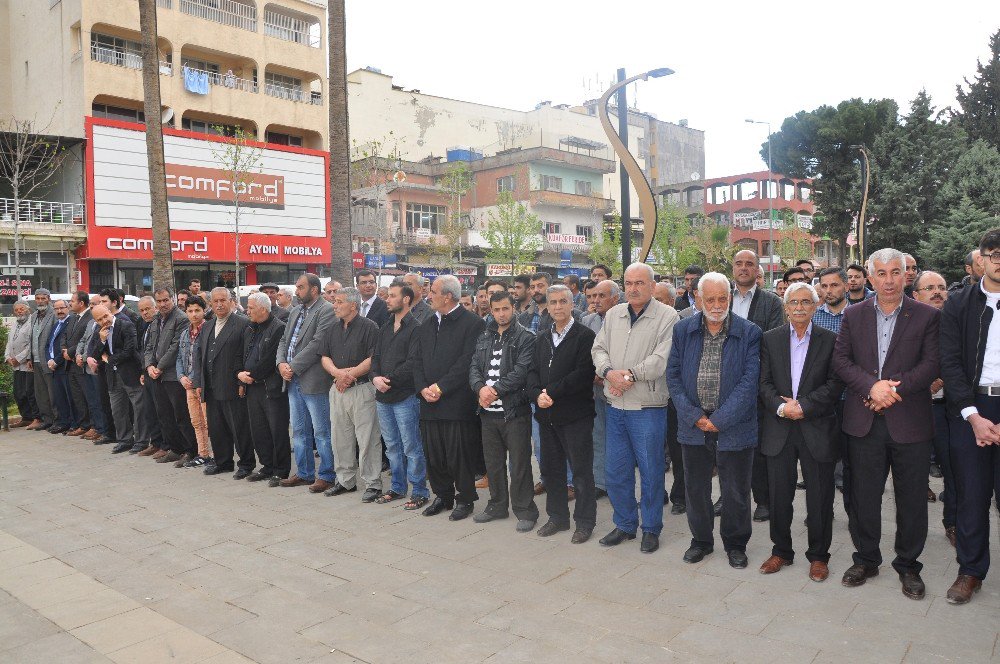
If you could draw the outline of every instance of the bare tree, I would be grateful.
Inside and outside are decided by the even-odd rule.
[[[143,66],[142,71],[150,200],[151,223],[153,246],[153,288],[174,287],[169,217],[165,173],[165,163],[161,116],[161,104],[157,23],[157,0],[139,0],[142,55]]]
[[[20,251],[20,224],[28,211],[25,201],[51,181],[59,171],[67,155],[65,149],[57,139],[46,135],[51,122],[39,128],[33,120],[19,120],[12,118],[0,124],[0,175],[12,191],[13,205],[12,216],[14,235],[15,289],[19,299],[22,294]]]
[[[328,87],[330,160],[329,177],[329,189],[331,197],[331,270],[334,278],[352,281],[353,270],[350,213],[350,146],[348,124],[348,106],[346,68],[346,21],[345,0],[331,0],[328,9],[328,64],[329,80]]]
[[[241,228],[240,224],[241,204],[245,201],[255,174],[259,174],[262,169],[262,149],[249,143],[255,138],[252,133],[236,127],[232,140],[218,145],[222,146],[211,151],[220,168],[226,172],[230,183],[230,200],[232,200],[232,213],[234,228],[235,250],[235,288],[238,295],[241,281]],[[217,127],[221,134],[223,127]]]
[[[374,230],[375,242],[375,253],[378,259],[376,271],[381,277],[384,260],[384,241],[386,237],[387,223],[386,201],[389,191],[398,184],[397,180],[401,171],[400,140],[391,131],[381,139],[373,139],[360,145],[352,139],[352,153],[350,171],[350,183],[352,195],[352,206],[360,211],[356,224],[352,224],[352,235],[357,231],[369,232]],[[372,209],[372,224],[366,223],[366,209]],[[398,231],[389,234],[390,239],[398,236]],[[369,191],[374,197],[367,198]]]

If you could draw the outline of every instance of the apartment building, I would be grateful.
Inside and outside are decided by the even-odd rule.
[[[120,245],[149,248],[148,195],[144,209],[139,200],[148,187],[144,162],[135,158],[116,165],[117,179],[93,170],[124,154],[139,154],[123,146],[143,140],[144,113],[138,3],[134,0],[0,0],[0,119],[32,120],[39,130],[59,141],[68,151],[58,176],[34,200],[22,202],[19,224],[27,261],[35,260],[31,284],[65,292],[72,286],[100,287],[114,285],[135,293],[149,287],[151,266],[149,252],[114,249]],[[326,162],[328,123],[326,76],[325,4],[317,0],[157,0],[159,75],[169,174],[172,160],[175,166],[212,166],[212,146],[239,130],[256,137],[269,175],[288,179],[290,201],[306,190],[296,191],[294,162],[308,162],[308,197],[316,194]],[[183,219],[195,216],[191,201],[171,200],[172,229],[218,232],[222,236],[200,235],[213,250],[174,254],[180,280],[196,276],[210,284],[233,282],[233,255],[223,228],[185,228]],[[287,282],[290,274],[313,263],[301,261],[285,267],[286,256],[267,253],[243,258],[248,265],[241,281],[253,281],[258,264],[274,280]],[[12,193],[0,188],[0,272],[10,273]],[[256,239],[261,246],[295,245],[277,223]],[[106,142],[107,152],[93,151],[95,129]],[[309,209],[309,232],[316,237],[315,209]],[[110,238],[111,245],[94,246],[94,240]],[[133,189],[128,192],[114,190],[124,182]],[[126,205],[120,200],[126,193],[135,198]],[[116,218],[107,214],[112,208],[122,215]],[[327,221],[321,234],[328,239]]]

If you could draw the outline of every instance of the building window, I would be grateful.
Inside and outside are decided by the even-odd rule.
[[[406,230],[411,233],[421,229],[427,229],[433,234],[438,234],[440,226],[444,223],[447,213],[447,208],[443,206],[423,204],[407,203],[406,208]]]
[[[271,144],[288,146],[301,147],[302,145],[302,137],[293,135],[268,131],[266,134],[266,142]]]
[[[302,83],[301,79],[271,72],[265,72],[265,93],[269,95],[284,99],[301,102],[305,101],[305,95],[302,90]]]
[[[206,61],[187,58],[183,59],[183,65],[191,69],[195,69],[211,73],[216,75],[220,74],[220,65]]]
[[[593,232],[593,227],[588,225],[576,225],[576,234],[585,237],[587,242],[589,242],[592,240]]]
[[[540,187],[542,190],[553,191],[562,191],[562,178],[546,175],[540,175]]]
[[[545,231],[546,235],[555,234],[561,234],[561,224],[553,222],[545,222]]]
[[[514,175],[509,175],[497,179],[497,193],[509,192],[513,192],[515,188],[515,180]]]
[[[592,183],[589,181],[575,180],[575,192],[577,195],[590,196],[592,195]]]
[[[92,106],[92,113],[94,117],[130,122],[141,123],[145,122],[143,110],[130,109],[108,105],[94,103]]]
[[[212,135],[221,136],[234,137],[237,131],[240,127],[233,125],[222,125],[215,123],[191,119],[189,118],[182,118],[182,129],[194,132]]]

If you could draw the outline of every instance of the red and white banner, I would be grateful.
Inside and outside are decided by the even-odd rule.
[[[552,233],[546,235],[546,241],[552,244],[567,244],[584,245],[586,242],[586,237],[582,235],[558,234],[550,234]]]

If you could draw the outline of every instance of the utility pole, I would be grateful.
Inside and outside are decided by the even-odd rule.
[[[619,162],[620,187],[621,229],[622,266],[624,271],[631,263],[631,222],[629,177],[625,169],[624,164]],[[616,100],[618,112],[618,134],[627,151],[628,148],[628,110],[626,98],[626,86],[622,85],[618,90]],[[624,68],[618,68],[617,77],[619,83],[625,81],[626,73]]]

